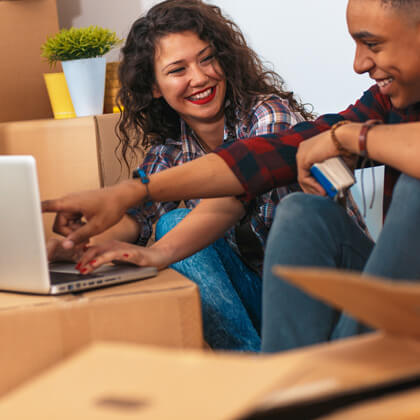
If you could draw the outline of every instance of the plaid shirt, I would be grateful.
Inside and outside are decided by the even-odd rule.
[[[240,181],[245,190],[243,200],[250,200],[256,195],[273,188],[295,182],[297,177],[296,153],[299,143],[322,132],[330,129],[332,125],[341,120],[348,120],[356,122],[362,122],[372,119],[378,119],[388,124],[420,121],[420,102],[403,110],[394,108],[389,98],[381,94],[378,87],[374,85],[353,105],[349,106],[346,110],[338,114],[326,114],[311,122],[302,122],[281,135],[273,135],[253,138],[228,146],[223,145],[215,151],[228,165]],[[391,200],[393,188],[400,174],[396,169],[386,166],[385,170],[384,193],[384,215],[385,215]]]
[[[274,95],[267,97],[259,97],[247,117],[242,119],[235,128],[235,138],[229,135],[225,126],[224,139],[224,144],[240,143],[244,139],[254,136],[259,136],[271,133],[281,133],[297,123],[303,121],[303,117],[299,114],[291,111],[287,101]],[[181,119],[181,134],[179,139],[166,139],[165,144],[152,147],[146,155],[141,167],[148,175],[155,173],[173,166],[179,165],[202,156],[206,153],[201,147],[194,133],[185,122]],[[275,207],[282,197],[298,188],[297,184],[289,186],[283,186],[279,188],[274,188],[270,191],[257,197],[250,213],[251,226],[264,248],[273,217]],[[158,203],[152,202],[134,209],[130,209],[128,213],[136,219],[142,227],[137,243],[145,246],[152,233],[152,225],[165,213],[178,207],[181,202],[172,202]],[[234,229],[231,229],[225,236],[231,246],[238,252],[237,246],[234,235]],[[192,209],[198,204],[199,199],[185,200],[185,207]]]

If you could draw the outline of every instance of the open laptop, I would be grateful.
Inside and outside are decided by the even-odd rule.
[[[100,287],[153,276],[158,273],[155,267],[136,267],[124,265],[110,266],[96,272],[86,275],[78,274],[74,269],[74,263],[59,267],[58,271],[49,270],[45,242],[35,159],[31,156],[0,156],[0,290],[4,290],[42,294],[59,294]]]

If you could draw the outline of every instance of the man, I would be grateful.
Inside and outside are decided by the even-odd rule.
[[[264,267],[263,326],[263,351],[279,351],[363,332],[363,326],[278,279],[270,272],[273,264],[335,267],[357,270],[366,273],[394,278],[417,279],[420,275],[420,260],[417,255],[420,248],[420,144],[418,140],[420,129],[420,0],[348,0],[347,19],[349,31],[356,43],[354,70],[359,73],[368,73],[376,82],[355,105],[340,113],[326,115],[313,122],[300,123],[280,137],[256,138],[221,148],[216,153],[150,177],[150,184],[143,184],[132,180],[95,193],[84,193],[44,203],[44,211],[60,211],[55,228],[69,237],[62,244],[67,247],[105,229],[118,221],[126,209],[146,199],[148,195],[158,201],[196,197],[210,197],[241,194],[243,200],[249,201],[257,194],[277,186],[289,184],[297,178],[305,194],[299,192],[284,199],[278,208],[267,246]],[[311,176],[309,170],[312,165],[333,156],[342,155],[353,160],[352,154],[364,156],[367,152],[370,158],[386,165],[384,205],[387,215],[382,233],[375,244],[354,224],[342,208],[325,196],[325,192]],[[72,227],[82,214],[89,222],[74,232]],[[368,120],[378,120],[384,124],[375,125]],[[344,119],[348,124],[337,124]]]

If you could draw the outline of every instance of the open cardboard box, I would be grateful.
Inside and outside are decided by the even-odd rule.
[[[419,357],[414,354],[420,350],[420,286],[414,281],[397,281],[371,276],[362,276],[357,272],[348,272],[340,270],[284,267],[274,267],[274,273],[311,295],[349,314],[375,329],[382,330],[382,339],[393,340],[395,349],[388,348],[378,341],[364,356],[366,364],[365,369],[358,372],[360,376],[359,384],[334,390],[318,390],[296,398],[286,404],[274,393],[268,406],[258,409],[249,419],[256,419],[286,418],[291,413],[299,418],[345,419],[350,418],[365,419],[382,418],[398,420],[420,418],[420,404],[416,401],[420,388],[420,372],[418,368]],[[390,359],[385,366],[376,372],[376,377],[372,383],[366,380],[375,364],[373,357],[382,362],[383,355],[391,350]],[[404,358],[413,351],[414,359],[410,361],[411,367],[406,371],[400,369],[397,358]],[[398,404],[402,402],[407,404],[402,411]],[[386,378],[386,371],[394,373]],[[375,337],[377,333],[364,336]],[[317,412],[326,416],[315,416]]]
[[[170,351],[134,346],[99,344],[87,349],[45,372],[0,400],[0,415],[9,419],[23,418],[29,414],[33,417],[71,419],[69,418],[206,419],[280,419],[347,418],[381,418],[366,415],[368,407],[356,404],[369,397],[376,407],[387,402],[376,398],[381,395],[391,395],[388,405],[400,401],[409,402],[409,417],[401,417],[394,406],[395,419],[420,417],[420,405],[413,403],[419,394],[415,391],[399,395],[394,392],[398,390],[409,390],[420,383],[420,341],[405,329],[400,335],[394,328],[409,315],[412,322],[419,321],[420,312],[410,311],[416,307],[413,295],[418,294],[420,287],[414,283],[401,285],[380,279],[361,279],[357,274],[347,274],[336,271],[283,269],[279,273],[302,287],[324,291],[318,293],[348,312],[356,311],[366,322],[382,331],[275,355],[244,355],[186,351]],[[360,309],[360,295],[374,297],[364,311]],[[345,410],[359,410],[366,417],[345,417]],[[391,311],[392,317],[387,316],[384,310]],[[405,296],[408,302],[402,305]]]
[[[4,292],[0,293],[0,335],[1,339],[0,362],[0,395],[7,393],[16,386],[95,340],[105,340],[179,348],[202,348],[203,342],[200,299],[197,285],[172,269],[168,269],[159,272],[157,277],[110,287],[73,294],[57,296],[41,296]]]

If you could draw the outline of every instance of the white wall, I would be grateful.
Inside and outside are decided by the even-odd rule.
[[[346,0],[205,0],[217,5],[238,24],[244,33],[251,47],[285,79],[288,89],[293,90],[304,102],[311,103],[318,114],[341,111],[358,98],[372,84],[367,76],[356,75],[352,68],[354,44],[347,31],[345,16]],[[61,27],[99,25],[115,30],[120,37],[125,37],[133,21],[159,0],[57,0]],[[381,188],[379,181],[376,188],[377,198],[374,211],[368,213],[368,219],[373,235],[377,237],[381,224],[380,206]],[[114,61],[118,58],[118,50],[108,54],[107,61]],[[366,191],[372,190],[370,175],[366,180]],[[354,191],[359,204],[361,195],[358,184]]]
[[[152,6],[157,1],[151,0],[122,0],[118,1],[114,0],[57,0],[57,2],[60,28],[79,27],[84,27],[92,25],[96,25],[108,28],[116,32],[120,38],[125,38],[132,24],[142,13]],[[107,54],[107,61],[118,61],[119,49],[116,49]]]
[[[357,98],[371,84],[366,77],[355,75],[352,69],[354,47],[353,42],[347,32],[345,18],[346,0],[257,0],[207,0],[223,9],[242,29],[252,47],[268,62],[272,63],[276,71],[285,79],[288,88],[297,93],[303,101],[313,104],[316,112],[320,113],[333,112],[343,109]],[[158,1],[154,0],[57,0],[61,27],[99,25],[115,30],[120,37],[125,37],[133,21]],[[114,51],[108,56],[108,61],[116,60],[118,53]]]
[[[208,0],[225,10],[241,28],[252,46],[267,61],[273,63],[275,70],[285,79],[288,87],[299,95],[304,102],[312,103],[317,113],[335,112],[344,108],[355,100],[370,84],[366,77],[354,74],[352,67],[354,48],[353,42],[347,31],[345,17],[346,0],[257,0]]]

